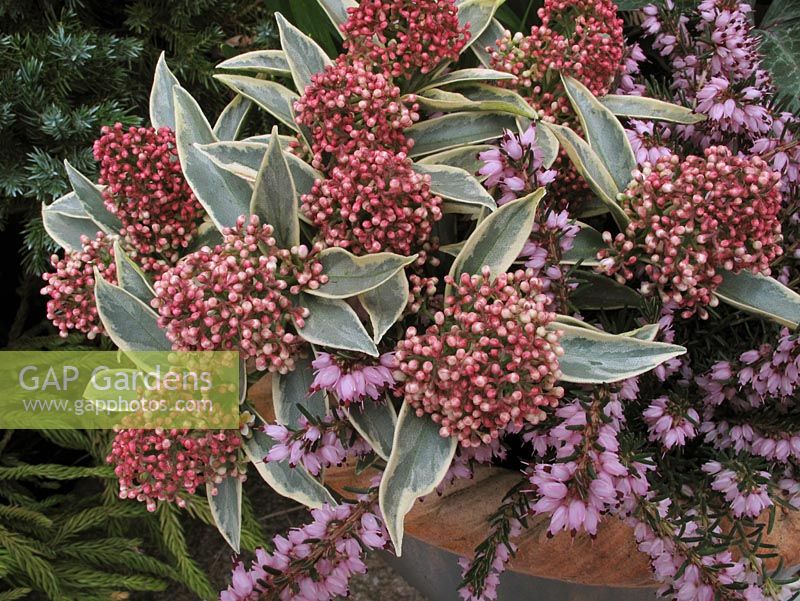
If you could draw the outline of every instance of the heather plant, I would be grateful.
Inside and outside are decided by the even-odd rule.
[[[547,0],[530,35],[506,33],[494,18],[499,3],[319,0],[342,35],[344,53],[334,57],[278,14],[281,49],[247,53],[220,63],[217,79],[236,94],[214,125],[161,59],[154,77],[149,128],[129,133],[112,127],[96,148],[105,173],[122,180],[102,189],[74,171],[74,191],[43,210],[44,224],[66,253],[53,259],[55,274],[46,276],[51,315],[62,331],[105,336],[124,350],[238,349],[246,384],[271,378],[272,407],[243,399],[239,431],[146,433],[120,429],[110,459],[119,477],[121,493],[156,511],[174,504],[190,509],[201,486],[221,534],[238,554],[241,543],[241,497],[248,462],[274,490],[313,509],[310,522],[275,539],[250,562],[237,559],[223,601],[266,599],[321,600],[348,594],[348,578],[363,571],[366,549],[385,549],[402,556],[405,517],[420,498],[467,478],[482,464],[517,468],[519,477],[487,524],[487,537],[462,564],[464,599],[495,599],[501,573],[514,558],[517,539],[533,520],[544,521],[551,536],[602,536],[601,523],[618,518],[629,525],[665,596],[680,599],[789,599],[793,575],[771,557],[781,552],[765,541],[778,513],[798,507],[795,388],[800,375],[796,330],[800,322],[800,297],[794,289],[795,188],[772,151],[738,144],[744,132],[721,119],[735,116],[728,104],[675,103],[649,96],[639,68],[646,54],[625,38],[615,5],[605,0]],[[757,70],[758,45],[749,26],[734,26],[731,54],[700,48],[709,69]],[[280,122],[271,132],[240,139],[241,103],[252,102]],[[368,486],[359,491],[331,489],[323,472],[344,464],[369,473]],[[698,10],[705,27],[725,27],[738,17],[725,0],[707,0]],[[646,8],[645,28],[653,31],[660,9]],[[176,194],[184,211],[163,211]],[[141,452],[155,453],[157,467],[140,460]],[[650,146],[642,136],[659,132],[659,146]],[[678,43],[661,37],[662,50]]]

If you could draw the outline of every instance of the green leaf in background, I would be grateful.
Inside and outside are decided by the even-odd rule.
[[[497,207],[495,200],[472,174],[460,168],[445,165],[423,164],[414,164],[414,170],[418,173],[430,176],[430,188],[432,192],[446,200],[472,205],[494,211]]]
[[[403,403],[395,430],[391,454],[383,474],[379,490],[379,503],[385,524],[398,557],[402,555],[402,547],[405,516],[412,508],[417,499],[430,493],[436,488],[445,476],[455,454],[457,442],[454,437],[442,437],[439,433],[440,428],[428,415],[417,417],[414,409],[407,403]]]
[[[147,305],[155,297],[155,293],[149,282],[139,266],[130,259],[121,246],[119,240],[114,241],[114,255],[117,273],[117,279],[120,287],[124,290],[130,293]]]
[[[175,87],[173,91],[175,104],[176,126],[176,145],[184,176],[198,200],[219,229],[235,226],[238,216],[249,214],[249,203],[252,193],[249,185],[241,179],[215,165],[196,145],[213,143],[217,141],[209,124],[194,98],[181,87]]]
[[[298,200],[290,170],[279,143],[277,127],[273,127],[270,141],[259,169],[250,203],[250,214],[258,215],[262,224],[270,224],[274,229],[273,235],[279,248],[289,249],[300,244],[300,233],[298,215]]]
[[[221,535],[236,553],[240,552],[242,512],[242,481],[236,477],[227,476],[223,481],[216,486],[216,494],[212,494],[211,486],[206,486],[208,503],[215,523]]]
[[[222,141],[231,141],[236,140],[240,133],[246,117],[252,105],[252,101],[238,94],[225,108],[219,116],[213,128],[213,132],[216,138]]]
[[[400,270],[391,278],[379,286],[359,295],[359,301],[369,316],[373,333],[373,340],[377,345],[389,329],[393,325],[400,319],[408,303],[409,295],[409,283],[404,271]]]
[[[297,328],[298,334],[309,343],[334,348],[361,352],[375,357],[379,355],[378,349],[366,330],[352,307],[342,300],[324,298],[301,293],[300,298],[300,304],[309,310],[310,315],[305,320],[304,328]]]
[[[258,50],[237,55],[216,65],[216,69],[222,69],[260,73],[285,77],[291,76],[291,70],[285,54],[282,50]]]
[[[109,337],[122,351],[170,351],[172,347],[163,329],[159,328],[155,312],[133,294],[107,282],[95,271],[95,296],[98,314]]]
[[[409,137],[414,139],[414,145],[410,153],[413,158],[466,145],[495,139],[503,135],[504,130],[516,128],[516,122],[513,116],[504,114],[488,113],[460,112],[419,122],[408,128],[405,133]]]
[[[356,256],[342,248],[332,247],[322,251],[317,258],[323,266],[323,273],[328,276],[328,281],[315,290],[307,290],[306,294],[333,299],[343,299],[353,297],[374,289],[380,286],[399,272],[406,266],[414,262],[417,256],[406,257],[388,252],[384,252],[360,256]]]
[[[617,0],[617,6],[619,11],[629,11],[638,10],[652,4],[659,6],[663,4],[663,0]]]
[[[638,339],[630,336],[609,334],[556,322],[549,326],[549,329],[562,331],[560,342],[565,354],[559,359],[560,368],[563,374],[561,380],[566,382],[595,384],[616,382],[636,376],[651,370],[670,359],[684,354],[687,350],[681,346]]]
[[[776,99],[793,112],[800,110],[800,23],[795,17],[785,21],[788,15],[768,14],[770,22],[761,29],[754,32],[761,37],[760,51],[763,55],[763,65],[770,73],[777,90]]]
[[[167,65],[164,51],[159,56],[149,99],[149,109],[151,125],[155,128],[168,127],[175,131],[175,120],[173,94],[173,88],[180,85],[178,81]]]
[[[480,144],[478,145],[467,145],[429,155],[417,161],[416,165],[445,165],[462,169],[480,180],[483,176],[478,175],[479,169],[485,164],[480,159],[478,155],[482,152],[495,148],[487,144]]]
[[[760,316],[791,328],[797,328],[800,323],[800,295],[773,278],[742,271],[738,273],[724,272],[722,284],[716,289],[715,294],[724,302],[744,311]]]
[[[485,67],[489,67],[491,62],[491,57],[486,48],[494,47],[496,43],[504,34],[505,28],[496,18],[492,18],[489,22],[484,30],[471,46],[472,50]]]
[[[311,84],[312,76],[323,71],[328,66],[332,64],[330,59],[316,42],[288,22],[280,13],[276,13],[276,18],[279,28],[282,47],[291,70],[293,81],[298,92],[302,94],[307,86]]]
[[[504,205],[484,219],[470,236],[451,266],[450,275],[456,280],[464,273],[472,275],[479,274],[484,266],[489,266],[493,278],[504,272],[510,267],[517,258],[525,243],[529,239],[539,202],[546,193],[543,187],[527,196]]]
[[[291,428],[297,427],[298,421],[303,414],[298,408],[298,404],[313,416],[322,418],[328,414],[328,405],[325,392],[320,391],[310,392],[314,376],[311,358],[306,357],[297,358],[295,369],[286,374],[272,374],[272,397],[276,421]]]
[[[64,163],[68,177],[74,191],[88,216],[102,227],[107,233],[118,234],[123,226],[119,219],[108,211],[100,189],[92,182],[72,166],[66,159]]]
[[[296,93],[282,85],[272,81],[268,81],[246,76],[225,74],[216,74],[215,78],[230,88],[254,102],[292,130],[298,131],[298,126],[295,122],[293,110],[293,105],[300,98]]]
[[[265,462],[264,460],[275,441],[259,429],[253,428],[252,437],[244,441],[245,451],[250,461],[268,485],[279,494],[312,509],[326,504],[337,505],[335,501],[327,489],[309,474],[303,466],[299,465],[291,467],[288,462]]]
[[[422,88],[418,91],[421,93],[429,89],[442,87],[453,84],[467,82],[489,81],[508,80],[515,79],[515,76],[506,72],[483,68],[469,68],[449,72],[430,81]]]
[[[771,28],[788,24],[800,20],[800,5],[794,0],[773,0],[769,3],[769,7],[762,20],[759,27],[763,29]]]
[[[663,121],[684,124],[694,124],[706,120],[706,116],[696,113],[692,109],[657,99],[637,96],[607,95],[597,99],[600,103],[615,115],[621,117]]]
[[[470,37],[468,41],[467,47],[479,40],[481,35],[490,24],[494,17],[496,11],[506,0],[457,0],[458,16],[460,26],[463,27],[469,25]]]
[[[574,240],[573,247],[562,254],[561,263],[569,265],[580,263],[585,266],[593,266],[599,264],[597,257],[597,252],[601,249],[607,247],[600,232],[587,224],[578,222],[576,225],[581,227]]]
[[[582,128],[591,147],[604,164],[613,178],[619,190],[625,190],[632,179],[632,173],[638,166],[629,140],[621,123],[608,108],[602,105],[582,83],[571,77],[562,75],[562,82],[572,105],[578,115]]]
[[[558,140],[562,148],[566,151],[577,170],[611,213],[618,225],[623,229],[627,226],[629,219],[616,199],[620,191],[609,171],[590,145],[569,128],[553,124],[542,123],[543,128],[550,130]]]
[[[364,400],[362,405],[352,404],[345,411],[351,423],[355,429],[370,445],[378,456],[387,461],[391,455],[394,432],[397,421],[397,416],[394,408],[389,399],[375,401],[369,398]]]
[[[577,308],[583,310],[612,310],[626,308],[637,308],[642,306],[643,299],[635,290],[617,282],[612,278],[589,271],[577,271],[572,275],[579,283],[578,288],[570,293],[569,300]]]
[[[50,237],[63,248],[69,252],[82,248],[81,236],[86,236],[93,240],[103,228],[89,217],[75,192],[71,192],[61,197],[49,205],[42,204],[42,219],[44,227]]]

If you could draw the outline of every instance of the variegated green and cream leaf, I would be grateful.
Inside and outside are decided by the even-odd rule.
[[[149,112],[151,125],[155,128],[167,127],[175,131],[175,116],[174,109],[173,88],[180,85],[177,79],[167,65],[164,52],[162,52],[157,62],[149,99]]]
[[[242,482],[238,477],[227,476],[216,486],[216,491],[210,486],[206,486],[208,502],[215,525],[224,539],[236,553],[240,552],[242,514]]]
[[[682,124],[695,124],[706,120],[706,116],[696,113],[692,109],[653,98],[638,96],[608,95],[598,98],[600,103],[618,117],[663,121]]]
[[[413,158],[458,147],[494,139],[500,137],[505,129],[514,129],[516,121],[512,115],[493,113],[471,112],[462,112],[450,114],[416,123],[405,131],[406,135],[414,140],[414,145],[410,153]]]
[[[800,295],[778,281],[774,278],[743,271],[738,273],[723,272],[723,281],[714,293],[724,302],[741,310],[760,316],[791,328],[797,328],[800,323]]]
[[[95,222],[101,226],[105,233],[118,234],[122,228],[122,224],[118,218],[107,210],[101,190],[90,180],[71,165],[66,159],[64,163],[68,178],[78,199],[89,217]]]
[[[459,26],[464,27],[469,26],[470,38],[466,47],[475,43],[475,41],[480,39],[481,35],[490,24],[494,18],[495,12],[506,0],[457,0],[456,4],[458,11]],[[490,45],[494,45],[494,39]]]
[[[333,63],[330,59],[316,42],[286,20],[281,13],[276,13],[275,17],[278,25],[282,48],[290,68],[293,81],[298,92],[302,94],[307,86],[311,84],[312,76],[322,71]]]
[[[237,139],[240,133],[246,117],[253,103],[241,95],[237,95],[222,111],[216,121],[213,130],[215,137],[221,141],[232,141]]]
[[[304,321],[304,326],[297,328],[298,334],[308,342],[312,344],[365,353],[374,357],[379,355],[378,349],[366,330],[352,307],[343,300],[326,298],[300,293],[300,305],[308,309],[309,315]]]
[[[476,178],[466,171],[457,167],[444,165],[422,164],[414,164],[414,170],[419,173],[430,177],[430,191],[448,201],[475,206],[493,211],[497,208],[496,202]]]
[[[295,92],[276,82],[246,76],[226,74],[216,74],[215,78],[238,93],[254,102],[292,130],[299,131],[299,127],[295,121],[293,110],[293,105],[300,98]]]
[[[155,297],[155,293],[147,277],[136,263],[133,262],[121,246],[119,240],[115,240],[114,245],[114,257],[116,266],[118,285],[124,290],[130,293],[143,302],[147,304]]]
[[[361,405],[352,403],[345,411],[351,423],[355,429],[370,445],[378,456],[388,461],[391,453],[394,433],[397,422],[397,415],[393,406],[387,398],[380,402],[367,401]]]
[[[343,299],[353,297],[379,287],[408,265],[416,260],[417,255],[407,257],[388,252],[375,253],[361,256],[357,256],[342,248],[332,247],[322,251],[317,258],[323,266],[323,272],[328,278],[327,282],[315,290],[308,289],[306,294],[333,299]]]
[[[310,415],[321,418],[328,414],[328,403],[326,395],[323,391],[310,391],[314,379],[311,359],[307,357],[297,358],[295,369],[286,374],[273,374],[272,379],[272,399],[276,421],[291,428],[296,428],[299,420],[304,413],[297,406],[301,406]]]
[[[381,341],[386,332],[400,319],[408,303],[409,295],[409,284],[405,272],[401,270],[379,286],[359,295],[358,299],[369,316],[373,334],[373,341],[377,344]]]
[[[216,69],[251,72],[286,77],[291,76],[291,70],[285,53],[281,50],[260,50],[243,53],[228,59],[216,65]]]

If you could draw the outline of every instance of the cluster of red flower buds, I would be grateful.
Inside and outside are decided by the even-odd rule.
[[[42,294],[50,297],[47,303],[47,318],[58,328],[60,336],[65,337],[72,331],[84,332],[91,339],[104,331],[98,316],[94,293],[95,279],[94,269],[110,283],[116,283],[116,268],[113,251],[114,238],[106,236],[103,232],[98,232],[95,239],[82,236],[83,249],[72,252],[67,252],[62,259],[57,255],[51,256],[51,264],[55,271],[42,274],[47,285],[41,289]]]
[[[158,501],[174,502],[180,507],[186,507],[186,497],[194,494],[200,486],[212,487],[213,495],[217,485],[229,476],[245,480],[246,463],[240,455],[242,440],[238,431],[217,431],[176,429],[164,430],[121,429],[116,433],[107,462],[113,465],[120,487],[119,497],[123,499],[134,499],[147,504],[148,511],[156,511]]]
[[[441,218],[441,198],[430,192],[430,176],[417,173],[413,170],[411,161],[405,154],[367,148],[362,148],[349,155],[342,155],[327,179],[316,181],[311,192],[302,197],[302,210],[320,230],[320,237],[326,245],[346,248],[355,254],[363,254],[390,251],[409,256],[422,247],[431,234],[433,224]]]
[[[111,127],[102,127],[102,135],[94,144],[94,157],[100,164],[99,183],[106,186],[103,193],[107,209],[121,220],[124,228],[123,234],[140,255],[162,253],[171,260],[177,257],[176,250],[187,247],[204,215],[204,211],[184,178],[176,149],[175,134],[170,128],[134,127],[125,130],[122,124],[118,123]]]
[[[446,61],[456,61],[470,38],[469,28],[460,26],[455,3],[451,0],[362,0],[357,6],[348,9],[348,18],[341,28],[345,36],[345,47],[349,54],[377,66],[391,76],[409,79],[416,70],[423,74],[431,71]]]
[[[564,394],[564,389],[556,385],[560,377],[559,360],[564,351],[559,344],[559,332],[546,328],[557,316],[549,310],[550,301],[532,270],[503,273],[492,279],[488,268],[484,268],[481,275],[462,274],[457,282],[448,276],[447,280],[453,287],[453,293],[445,299],[445,308],[435,315],[435,322],[422,335],[413,327],[409,328],[404,339],[399,341],[396,351],[398,394],[415,408],[417,415],[430,414],[444,437],[455,436],[465,448],[488,444],[508,427],[519,429],[525,422],[536,424],[546,417],[542,407],[555,407]]]
[[[664,302],[673,303],[682,309],[682,316],[687,318],[696,313],[704,318],[707,314],[706,308],[719,304],[714,292],[721,283],[723,270],[769,275],[771,262],[782,254],[779,214],[781,209],[780,174],[771,170],[768,164],[758,156],[735,157],[727,147],[719,146],[706,149],[703,157],[689,156],[683,161],[676,155],[663,156],[653,165],[647,163],[625,192],[622,202],[631,223],[613,241],[613,248],[599,251],[600,271],[615,275],[621,283],[643,273],[647,281],[642,284],[642,293],[651,294],[657,290]],[[611,234],[605,233],[606,242],[612,243]]]
[[[224,242],[213,249],[206,247],[189,255],[163,275],[154,285],[156,295],[151,304],[159,311],[159,325],[164,328],[175,350],[239,350],[242,357],[254,360],[256,369],[284,373],[294,370],[296,349],[303,341],[286,327],[293,321],[298,329],[303,327],[308,310],[294,304],[292,298],[304,289],[315,289],[327,281],[322,264],[313,257],[319,250],[300,246],[289,250],[277,248],[271,225],[261,225],[257,216],[239,217],[236,227],[224,230]]]

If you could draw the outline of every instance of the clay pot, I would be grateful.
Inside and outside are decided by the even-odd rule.
[[[637,549],[631,528],[617,519],[610,518],[602,521],[595,539],[583,533],[574,537],[564,534],[549,538],[546,533],[549,517],[539,516],[530,520],[518,542],[518,550],[502,580],[497,594],[500,601],[653,601],[658,598],[646,557]],[[387,561],[413,586],[433,601],[460,601],[457,591],[462,571],[456,562],[460,556],[471,557],[476,547],[488,534],[488,519],[501,503],[506,492],[519,481],[520,474],[502,468],[480,467],[471,480],[459,480],[441,495],[433,493],[417,503],[406,519],[402,558],[386,555]],[[800,521],[795,513],[789,514],[779,511],[773,533],[766,538],[778,547],[789,565],[800,562]],[[345,488],[366,488],[374,471],[357,475],[352,466],[327,470],[325,484],[347,496]],[[272,415],[270,384],[262,384],[266,378],[254,386],[250,394],[262,415]]]

